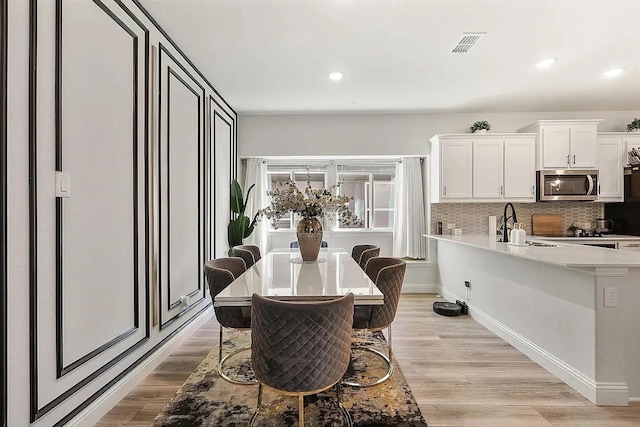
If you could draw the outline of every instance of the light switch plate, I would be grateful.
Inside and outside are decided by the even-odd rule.
[[[71,197],[71,192],[70,175],[62,172],[56,171],[55,176],[55,181],[56,191],[55,193],[56,197],[67,198]]]

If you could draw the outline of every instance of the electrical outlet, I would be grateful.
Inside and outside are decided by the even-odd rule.
[[[618,307],[618,289],[614,287],[605,287],[604,290],[604,307]]]
[[[189,304],[189,297],[186,295],[184,295],[180,297],[181,307],[183,309],[188,308]]]
[[[471,286],[470,281],[465,281],[464,284],[466,288],[470,288]]]
[[[456,224],[454,223],[447,223],[447,229],[450,230],[455,228]]]

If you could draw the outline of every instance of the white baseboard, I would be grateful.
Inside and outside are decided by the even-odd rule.
[[[126,375],[122,380],[76,416],[69,424],[75,427],[90,427],[97,423],[106,413],[129,393],[141,382],[193,333],[209,320],[213,313],[213,308],[211,307],[200,315],[200,317],[192,322],[168,341],[166,344]]]
[[[403,283],[401,293],[437,293],[437,284],[433,283]]]
[[[592,402],[598,405],[627,406],[630,400],[628,388],[626,383],[598,383],[584,374],[535,344],[469,303],[469,313],[472,318],[507,342],[560,379]],[[449,301],[462,300],[458,295],[438,286],[439,294]]]

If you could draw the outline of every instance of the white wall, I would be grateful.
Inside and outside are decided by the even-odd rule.
[[[461,114],[345,114],[273,115],[240,115],[238,153],[240,157],[253,156],[265,156],[316,155],[320,156],[343,155],[428,155],[428,139],[436,134],[451,133],[465,133],[474,121],[486,119],[492,124],[492,132],[513,132],[538,120],[545,119],[566,119],[589,118],[604,119],[598,127],[598,131],[624,131],[626,124],[639,114],[633,111],[588,111],[578,112],[465,113]]]

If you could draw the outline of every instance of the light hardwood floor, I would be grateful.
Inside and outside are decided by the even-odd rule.
[[[627,407],[597,407],[507,343],[467,316],[449,318],[435,314],[431,308],[436,295],[405,295],[401,297],[393,329],[394,354],[408,382],[429,426],[544,426],[607,427],[640,426],[640,403]],[[171,398],[191,373],[217,343],[218,324],[212,318],[197,331],[163,363],[104,417],[96,426],[147,426]]]

